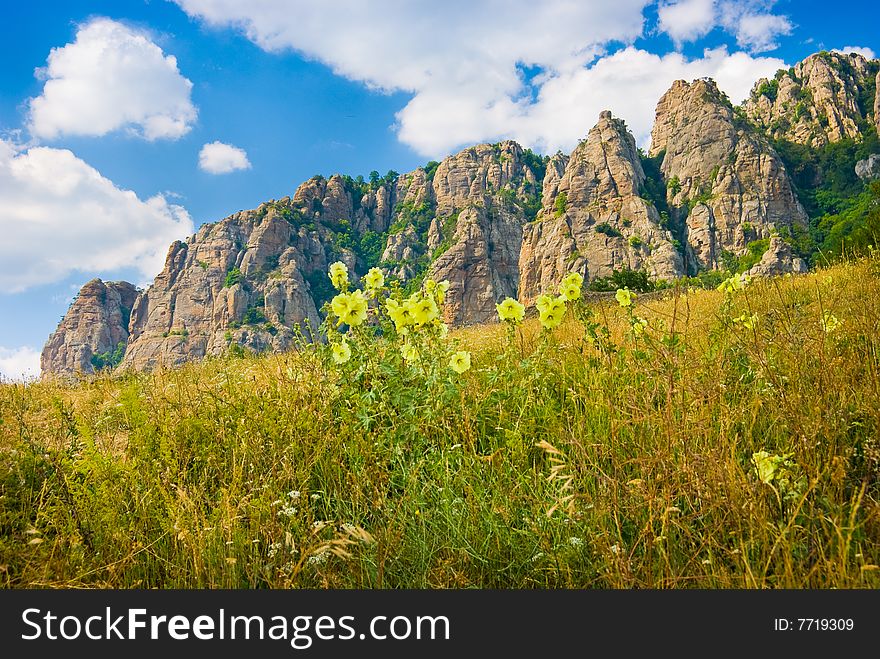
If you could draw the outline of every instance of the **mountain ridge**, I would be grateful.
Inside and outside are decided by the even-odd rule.
[[[451,281],[444,319],[454,325],[489,321],[495,316],[494,302],[511,295],[529,303],[540,292],[555,286],[566,272],[578,271],[589,281],[623,270],[645,270],[652,279],[670,279],[728,268],[760,247],[755,275],[803,271],[803,250],[796,238],[810,232],[812,219],[801,200],[804,186],[796,183],[780,144],[815,150],[848,141],[873,143],[880,114],[880,63],[859,56],[816,53],[770,81],[758,80],[748,101],[735,108],[712,80],[676,81],[658,103],[650,152],[642,153],[623,121],[606,111],[570,155],[539,156],[512,141],[476,145],[403,175],[373,173],[369,181],[342,175],[316,176],[299,185],[294,194],[201,226],[193,236],[170,247],[164,268],[150,287],[119,306],[119,317],[131,316],[124,333],[107,319],[111,313],[95,294],[79,295],[47,344],[41,359],[44,375],[79,375],[115,365],[119,352],[106,346],[108,334],[125,341],[119,368],[145,369],[176,364],[235,349],[287,351],[301,340],[311,340],[332,289],[325,273],[331,261],[342,260],[356,279],[375,265],[404,286],[415,286],[426,276]],[[98,318],[101,331],[84,331],[83,318]]]

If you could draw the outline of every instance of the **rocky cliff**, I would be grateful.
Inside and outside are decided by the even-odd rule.
[[[355,280],[376,264],[405,284],[420,281],[426,274],[451,281],[446,310],[447,320],[456,324],[489,320],[497,300],[516,293],[521,229],[525,215],[524,206],[539,195],[535,174],[523,160],[523,149],[512,141],[494,145],[478,145],[434,165],[398,177],[393,175],[368,183],[342,176],[314,177],[300,186],[292,197],[269,202],[252,211],[242,211],[214,224],[204,225],[189,241],[172,244],[163,270],[149,289],[139,296],[131,311],[130,337],[121,368],[145,369],[220,354],[237,345],[256,351],[289,349],[299,340],[312,340],[321,321],[320,308],[333,294],[326,274],[330,262],[342,260]],[[61,367],[49,361],[47,372]]]
[[[161,363],[170,365],[223,352],[233,343],[257,350],[284,350],[291,346],[300,328],[309,338],[309,327],[316,327],[320,322],[311,292],[304,278],[311,270],[327,266],[324,244],[307,230],[297,228],[284,217],[291,211],[289,200],[265,205],[254,211],[240,212],[221,222],[203,226],[189,241],[172,244],[165,266],[152,285],[135,302],[131,315],[129,344],[122,367],[149,368]]]
[[[488,321],[496,315],[495,303],[507,296],[516,296],[519,276],[519,263],[522,227],[526,219],[526,207],[538,200],[539,190],[536,174],[523,159],[523,149],[515,142],[507,141],[496,145],[479,145],[443,161],[437,169],[433,181],[433,193],[437,205],[427,238],[427,246],[433,257],[428,275],[437,280],[448,280],[450,284],[445,312],[447,322],[457,324]]]
[[[857,162],[854,170],[859,179],[866,181],[873,180],[880,177],[880,154],[872,154],[866,159]]]
[[[807,216],[796,196],[783,162],[765,139],[746,122],[737,118],[731,104],[711,80],[702,79],[689,83],[678,80],[658,103],[652,136],[651,155],[662,159],[661,170],[667,183],[667,199],[674,222],[683,229],[686,247],[686,264],[688,272],[721,267],[728,255],[739,255],[745,252],[750,242],[767,238],[781,229],[787,229],[794,225],[807,226]]]
[[[758,81],[744,107],[747,116],[773,139],[782,139],[809,146],[818,147],[847,138],[860,139],[863,127],[868,124],[880,125],[880,100],[877,83],[880,66],[876,60],[870,61],[856,53],[822,52],[812,55],[788,70],[780,70],[773,80],[763,79]]]
[[[494,320],[496,302],[511,295],[530,303],[539,292],[554,288],[565,273],[578,270],[589,281],[624,268],[647,271],[654,278],[669,279],[706,270],[732,267],[740,256],[765,252],[751,272],[763,276],[803,270],[806,266],[786,241],[808,222],[787,171],[769,140],[782,139],[813,147],[849,137],[858,138],[880,114],[876,88],[878,64],[859,57],[820,53],[758,85],[744,108],[734,108],[711,80],[677,81],[658,102],[650,152],[642,154],[623,122],[606,111],[570,155],[538,156],[511,141],[477,145],[403,175],[372,176],[369,181],[344,176],[314,177],[300,185],[292,195],[202,226],[194,236],[171,246],[164,269],[148,289],[138,295],[132,285],[89,282],[44,349],[43,373],[85,373],[115,364],[124,349],[121,368],[145,369],[220,354],[239,346],[257,351],[290,349],[300,340],[314,340],[324,304],[333,294],[326,270],[335,259],[345,262],[354,281],[375,265],[406,288],[415,288],[425,276],[451,281],[444,316],[451,325]]]
[[[806,263],[800,258],[795,256],[790,245],[778,236],[772,236],[769,240],[769,244],[760,261],[747,271],[750,276],[766,277],[791,273],[805,273],[808,269]]]
[[[875,81],[875,96],[873,112],[876,131],[880,136],[880,66],[878,66],[878,72]]]
[[[115,366],[122,357],[128,341],[129,318],[138,293],[136,287],[126,282],[104,282],[95,278],[84,285],[56,330],[49,338],[41,354],[41,366],[43,373],[70,376],[93,374],[97,369]]]
[[[597,124],[568,158],[558,158],[548,166],[543,186],[542,208],[536,220],[525,226],[520,254],[519,296],[523,301],[530,302],[540,293],[554,287],[567,272],[578,271],[587,279],[610,275],[613,270],[626,267],[638,270],[645,269],[654,277],[667,279],[682,275],[682,259],[674,244],[672,233],[664,227],[656,206],[642,197],[646,176],[641,164],[635,141],[622,120],[613,118],[610,112],[602,112]]]

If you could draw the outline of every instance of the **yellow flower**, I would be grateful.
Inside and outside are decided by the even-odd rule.
[[[440,323],[439,326],[439,332],[440,338],[444,339],[448,336],[449,329],[448,325],[445,323]]]
[[[470,368],[471,364],[471,356],[469,352],[465,351],[458,351],[452,355],[449,363],[449,367],[458,374],[462,374]]]
[[[536,303],[536,307],[539,312],[543,312],[550,306],[554,299],[551,295],[543,294],[537,298]]]
[[[741,323],[746,329],[753,330],[757,326],[758,320],[758,315],[754,313],[750,315],[743,313],[738,317],[733,319],[733,323]]]
[[[568,281],[564,280],[560,285],[559,291],[560,295],[568,301],[573,301],[579,299],[581,294],[581,287],[573,281]]]
[[[418,361],[419,355],[417,349],[412,345],[408,343],[401,344],[400,351],[402,356],[405,362],[410,363],[414,363]]]
[[[388,315],[394,323],[396,331],[400,333],[412,322],[412,317],[409,308],[407,304],[400,304],[398,301],[388,298],[385,303]]]
[[[580,289],[583,284],[583,276],[576,272],[571,272],[563,278],[562,282],[568,284],[573,284]]]
[[[364,277],[364,281],[366,288],[370,291],[376,291],[384,286],[384,273],[378,268],[373,266]]]
[[[648,326],[648,321],[645,319],[640,317],[636,317],[632,324],[632,330],[634,335],[639,336],[643,334],[646,330]]]
[[[367,316],[368,300],[361,291],[357,290],[349,294],[341,293],[335,296],[331,302],[331,309],[335,315],[339,318],[339,324],[345,323],[353,327],[359,325],[365,321]]]
[[[503,321],[509,321],[515,324],[522,322],[525,314],[525,307],[520,302],[508,296],[506,299],[496,305],[499,318]]]
[[[332,263],[329,269],[329,277],[333,286],[338,290],[342,290],[347,287],[349,282],[348,277],[348,270],[345,264],[340,261]]]
[[[634,299],[637,297],[636,294],[631,291],[627,288],[622,289],[617,289],[615,297],[620,306],[625,308],[630,306],[634,303]]]
[[[344,340],[342,343],[332,344],[332,358],[335,363],[340,365],[350,360],[352,352],[350,347]]]
[[[334,315],[341,319],[348,312],[349,306],[349,296],[345,293],[338,293],[331,301],[331,309]]]
[[[760,451],[752,454],[752,459],[755,466],[757,475],[760,481],[766,484],[770,484],[774,478],[781,461],[779,456],[772,455],[765,451]]]
[[[424,291],[427,295],[435,298],[437,302],[442,304],[445,299],[445,295],[451,284],[446,280],[438,282],[432,279],[426,279],[423,285]]]
[[[409,305],[409,310],[416,325],[421,326],[429,323],[439,317],[439,309],[434,299],[430,297],[423,297],[423,298],[412,300]]]
[[[445,296],[448,291],[450,287],[450,283],[447,279],[437,283],[435,293],[438,303],[443,303],[445,299]]]
[[[751,277],[745,273],[740,273],[742,274],[732,276],[721,283],[716,289],[725,293],[731,293],[735,291],[742,290],[751,282]]]
[[[834,314],[827,310],[823,312],[821,323],[823,330],[827,333],[833,332],[840,327],[841,323]]]
[[[565,314],[565,303],[563,298],[551,298],[546,303],[545,308],[539,313],[539,319],[542,326],[546,329],[552,329],[558,326],[561,322]]]

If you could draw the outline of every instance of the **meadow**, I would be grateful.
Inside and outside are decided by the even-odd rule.
[[[872,255],[800,276],[728,282],[727,291],[671,288],[649,295],[583,296],[566,303],[558,326],[546,329],[545,313],[518,321],[513,308],[506,322],[450,331],[428,322],[422,330],[390,317],[358,324],[359,301],[333,309],[353,322],[344,336],[329,322],[329,342],[281,355],[234,354],[151,373],[104,374],[76,384],[57,381],[0,384],[0,583],[1,587],[259,588],[878,588],[880,575],[880,255]]]

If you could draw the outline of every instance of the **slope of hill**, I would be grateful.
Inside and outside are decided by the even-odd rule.
[[[411,335],[376,336],[363,325],[348,334],[349,356],[317,343],[284,354],[221,356],[176,368],[93,378],[72,386],[57,381],[0,385],[0,587],[707,587],[880,587],[880,256],[873,256],[800,276],[756,280],[740,291],[667,289],[623,307],[613,297],[570,304],[563,325],[542,332],[533,318],[519,328],[484,325],[428,336],[416,356],[397,350]],[[448,361],[458,349],[470,350],[472,362]]]

